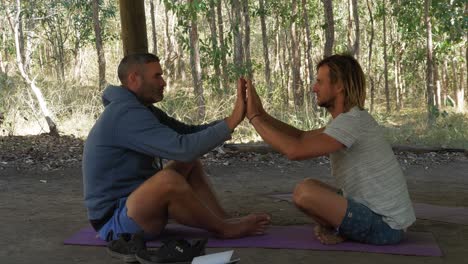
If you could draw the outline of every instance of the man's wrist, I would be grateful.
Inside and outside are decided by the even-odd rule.
[[[227,118],[226,116],[225,121],[228,127],[231,132],[232,133],[233,133],[236,126],[237,126],[234,121],[232,117],[230,116],[228,117]]]
[[[253,116],[249,118],[249,122],[252,123],[254,119],[261,116],[261,113],[256,113],[258,114],[254,114]]]

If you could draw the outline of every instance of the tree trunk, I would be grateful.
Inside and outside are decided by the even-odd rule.
[[[249,7],[248,0],[242,0],[243,11],[244,21],[244,49],[245,59],[246,75],[249,79],[253,79],[252,66],[251,56],[250,45],[250,22]]]
[[[16,12],[14,20],[9,15],[8,18],[9,22],[14,34],[16,55],[16,60],[20,74],[26,82],[30,85],[31,89],[36,97],[38,101],[40,107],[49,128],[49,134],[53,136],[59,136],[59,133],[57,127],[49,110],[46,102],[39,87],[37,87],[34,81],[30,79],[25,70],[24,65],[22,59],[20,40],[20,34],[21,28],[19,27],[21,19],[21,4],[20,0],[16,0]],[[7,7],[7,14],[11,13]]]
[[[130,1],[126,0],[119,0],[120,6],[121,30],[121,39],[122,37],[124,55],[132,54],[137,53],[148,53],[148,45],[146,24],[145,15],[144,0],[134,0]]]
[[[197,13],[193,10],[190,13],[191,18],[190,37],[190,58],[192,77],[193,78],[194,92],[197,101],[198,109],[198,119],[203,120],[205,116],[205,102],[203,93],[202,78],[202,74],[200,62],[199,46],[198,41],[199,41],[198,36]],[[191,0],[189,5],[193,5],[193,0]]]
[[[178,53],[179,55],[177,58],[178,62],[177,63],[177,72],[178,80],[182,81],[180,82],[185,82],[186,78],[186,74],[185,70],[186,66],[186,62],[185,58],[184,51],[183,47],[181,45],[177,45],[178,49]]]
[[[351,0],[347,0],[348,3],[347,8],[347,24],[346,28],[347,42],[347,51],[353,55],[352,44],[353,43],[352,36],[353,35],[352,28],[352,4]]]
[[[435,105],[439,110],[441,106],[441,87],[439,73],[439,68],[437,62],[434,62],[433,65],[433,76],[434,80],[433,81],[435,85],[435,94],[434,92]]]
[[[291,40],[290,41],[291,35],[291,30],[285,28],[284,30],[285,40],[284,44],[286,48],[287,56],[287,60],[285,63],[285,73],[286,71],[288,77],[286,82],[287,86],[287,90],[288,108],[290,105],[292,100],[292,104],[296,103],[295,102],[294,94],[293,85],[292,85],[294,77],[293,68],[293,58]]]
[[[7,37],[5,32],[6,32],[5,24],[1,24],[0,27],[2,39],[1,43],[2,43],[3,50],[0,50],[0,73],[3,74],[7,74],[8,70],[8,50],[6,44],[6,39]]]
[[[312,88],[314,81],[314,74],[313,76],[314,70],[313,63],[311,54],[312,50],[312,44],[310,28],[309,16],[307,6],[307,2],[306,0],[302,0],[302,5],[304,21],[304,25],[306,32],[306,52],[305,50],[306,55],[308,70],[309,86],[307,86],[306,90],[307,98],[310,102],[311,103],[314,114],[318,111],[317,106],[315,102],[315,93],[312,92]]]
[[[304,94],[302,82],[300,73],[301,65],[301,52],[299,39],[298,34],[298,26],[296,21],[298,12],[297,0],[292,0],[292,8],[291,12],[293,21],[291,21],[290,31],[291,37],[292,64],[292,76],[293,78],[292,87],[294,103],[295,107],[302,107],[304,100]]]
[[[371,72],[372,66],[372,54],[373,50],[374,32],[374,22],[372,8],[370,0],[366,0],[367,6],[368,8],[371,25],[371,35],[369,41],[368,62],[367,69],[367,73],[370,84],[370,96],[371,100],[370,105],[370,111],[372,114],[374,107],[374,83]]]
[[[214,61],[213,65],[215,72],[215,77],[214,77],[216,80],[215,89],[217,92],[221,92],[221,75],[220,62],[218,42],[218,37],[216,23],[216,17],[215,4],[214,0],[210,0],[209,5],[208,18],[211,35],[212,52],[213,60]]]
[[[449,80],[448,71],[447,60],[445,57],[443,62],[442,79],[442,104],[443,106],[447,106],[447,97],[449,89]]]
[[[465,86],[467,83],[465,80],[465,75],[467,70],[468,69],[463,67],[463,65],[460,65],[459,68],[460,72],[459,77],[459,81],[458,85],[456,85],[457,88],[456,93],[457,107],[457,111],[461,113],[465,111]],[[468,56],[466,52],[468,48],[467,48],[465,44],[465,59],[467,59],[466,56]],[[468,62],[465,61],[465,67],[468,65]],[[460,53],[461,56],[463,52],[463,50],[462,49]],[[465,35],[465,41],[467,36],[468,35]],[[456,82],[456,77],[455,79],[455,84]],[[464,6],[467,7],[468,5]],[[460,48],[463,49],[463,47]]]
[[[250,37],[251,33],[250,24],[249,5],[248,0],[242,0],[242,4],[241,2],[243,15],[244,21],[243,19],[244,25],[244,35],[243,33],[244,44],[245,67],[246,76],[250,79],[254,78],[253,77],[252,68],[251,51],[250,44]]]
[[[92,4],[93,14],[93,21],[95,37],[95,41],[98,58],[99,83],[99,87],[102,91],[105,88],[106,84],[106,63],[105,54],[103,48],[103,43],[101,35],[101,25],[99,17],[99,0],[93,0]]]
[[[217,0],[217,9],[218,25],[219,31],[218,29],[219,43],[221,50],[221,54],[220,52],[221,60],[222,75],[223,83],[223,90],[225,90],[226,91],[228,86],[229,80],[227,69],[227,58],[226,60],[227,49],[224,38],[224,26],[222,14],[222,0]]]
[[[426,81],[427,103],[428,120],[428,124],[431,125],[434,123],[435,119],[433,108],[434,106],[434,88],[433,79],[434,81],[433,74],[433,58],[432,29],[430,12],[431,0],[425,0],[425,21],[427,37],[427,58]]]
[[[333,11],[333,7],[332,0],[322,0],[322,1],[324,5],[325,21],[326,27],[325,33],[326,39],[324,50],[324,57],[326,57],[331,56],[333,52],[334,40],[334,24]]]
[[[280,38],[281,31],[279,25],[280,24],[278,15],[275,18],[275,60],[273,70],[274,73],[276,73],[280,70],[281,52],[281,36]],[[282,82],[282,87],[283,89],[283,84],[284,78],[280,78]],[[279,76],[283,76],[282,74]]]
[[[233,33],[234,41],[234,63],[237,73],[237,75],[241,75],[241,71],[243,70],[244,62],[243,44],[240,30],[241,26],[241,6],[239,0],[232,0],[232,4],[233,22],[231,28]]]
[[[458,111],[461,112],[465,111],[465,89],[468,88],[468,76],[465,75],[468,69],[468,45],[466,45],[468,41],[468,33],[465,32],[465,48],[464,53],[465,51],[465,68],[462,67],[461,71],[459,91],[459,96]],[[468,4],[465,4],[465,14],[468,13]],[[463,47],[461,47],[461,53],[463,53]]]
[[[172,58],[174,53],[174,46],[172,42],[172,34],[170,29],[171,19],[169,13],[169,9],[167,5],[165,5],[165,47],[164,62],[165,66],[166,78],[167,87],[170,88],[172,84],[172,77],[173,79],[175,73],[174,68],[174,66],[172,62]]]
[[[260,10],[259,10],[261,26],[262,35],[263,53],[264,60],[265,66],[264,68],[266,84],[267,95],[268,99],[271,99],[272,93],[271,75],[270,64],[269,56],[268,43],[267,31],[265,17],[265,12],[266,12],[264,4],[264,0],[259,0]]]
[[[383,3],[384,7],[383,18],[383,37],[384,57],[384,66],[385,86],[386,107],[386,113],[390,113],[391,110],[390,105],[390,94],[389,90],[388,71],[388,67],[387,48],[386,27],[386,0],[384,0]]]
[[[353,53],[357,60],[358,59],[359,61],[360,51],[360,25],[359,21],[358,4],[357,0],[352,0],[352,8],[354,24],[354,35]]]
[[[392,51],[394,59],[393,58],[394,80],[394,88],[395,104],[395,108],[397,112],[399,112],[401,108],[401,99],[400,80],[400,59],[399,55],[400,51],[400,47],[398,35],[395,24],[396,24],[393,17],[392,16],[390,21],[391,23],[391,35],[390,33],[391,38],[390,43],[392,43]]]
[[[153,54],[158,55],[157,35],[156,31],[155,18],[155,11],[154,0],[150,0],[150,8],[151,18],[152,34],[153,52]]]
[[[280,70],[281,68],[280,76],[284,76],[286,78],[282,78],[280,79],[285,79],[284,82],[284,87],[283,92],[284,90],[283,102],[283,106],[287,109],[289,108],[290,88],[290,78],[291,74],[289,72],[289,66],[291,61],[290,50],[288,46],[288,42],[287,32],[283,29],[284,38],[283,39],[282,58],[280,64]]]

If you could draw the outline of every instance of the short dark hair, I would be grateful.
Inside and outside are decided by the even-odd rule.
[[[325,58],[318,63],[316,68],[317,70],[321,67],[325,65],[329,67],[329,77],[332,84],[336,84],[340,80],[343,84],[345,99],[345,108],[348,112],[352,107],[357,106],[361,109],[364,109],[364,105],[366,96],[366,82],[364,73],[358,61],[353,56],[346,54],[337,54]]]
[[[123,85],[124,84],[125,84],[129,71],[130,68],[135,65],[141,65],[153,62],[158,62],[160,61],[159,57],[153,54],[149,53],[137,53],[135,54],[131,54],[124,57],[120,62],[118,68],[118,77]]]

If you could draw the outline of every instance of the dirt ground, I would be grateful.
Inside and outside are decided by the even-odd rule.
[[[2,137],[0,141],[0,264],[33,263],[124,263],[107,255],[104,247],[65,246],[63,240],[88,224],[82,198],[81,153],[82,141],[71,138],[53,140],[47,137],[42,138]],[[291,192],[298,181],[311,176],[333,184],[327,158],[296,162],[289,161],[277,154],[262,154],[215,151],[208,154],[203,158],[208,173],[224,206],[232,215],[239,215],[251,212],[269,212],[272,216],[274,225],[304,224],[311,222],[289,203],[269,198],[266,194]],[[377,263],[422,263],[426,264],[447,263],[468,263],[468,226],[419,219],[409,230],[432,232],[443,252],[444,257],[425,257],[349,252],[316,251],[312,250],[282,250],[253,248],[245,249],[235,249],[235,255],[241,258],[241,263]],[[405,172],[411,196],[413,201],[448,206],[468,206],[468,158],[462,153],[435,153],[417,154],[403,152],[398,154],[398,158]],[[208,249],[208,252],[219,252],[227,249]]]

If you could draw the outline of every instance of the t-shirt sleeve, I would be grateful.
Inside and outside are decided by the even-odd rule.
[[[330,124],[326,126],[324,133],[330,136],[338,141],[344,145],[349,149],[359,137],[361,133],[361,129],[359,119],[357,113],[347,113],[341,114],[330,122]]]

